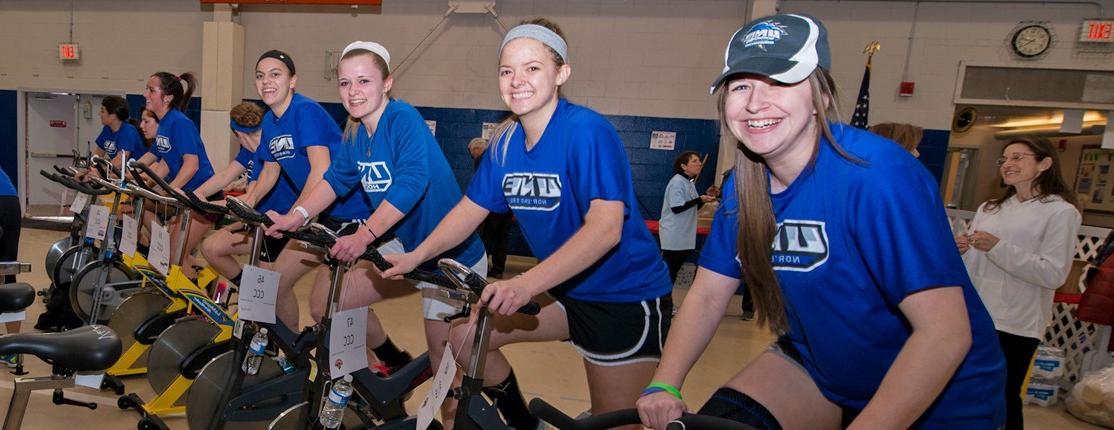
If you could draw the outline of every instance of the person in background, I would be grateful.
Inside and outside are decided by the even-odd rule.
[[[479,230],[480,236],[489,255],[490,268],[488,272],[488,277],[502,279],[504,275],[508,249],[510,228],[513,222],[513,213],[499,213],[491,212],[485,219]],[[468,146],[469,152],[474,161],[474,169],[478,169],[488,143],[485,139],[477,137],[471,140]]]
[[[701,195],[697,192],[694,182],[704,166],[697,152],[685,151],[676,158],[673,164],[673,175],[667,184],[664,194],[659,225],[659,239],[663,257],[669,269],[671,282],[676,284],[679,270],[696,248],[697,212],[706,203],[714,201],[715,197],[707,194]]]
[[[18,261],[19,239],[20,241],[22,211],[16,190],[12,181],[4,170],[0,168],[0,262]],[[17,354],[0,355],[0,362],[15,368],[18,364]],[[5,324],[6,333],[11,334],[20,332],[21,321],[13,321]],[[14,275],[6,275],[0,278],[0,285],[17,282]]]
[[[1002,181],[1007,187],[1000,197],[989,200],[979,207],[967,233],[957,235],[956,241],[971,279],[994,322],[1002,352],[1005,357],[1007,374],[1005,396],[1007,416],[1005,429],[1023,429],[1022,402],[1029,368],[1047,325],[1051,319],[1054,293],[1064,282],[1071,267],[1081,220],[1074,194],[1062,178],[1058,153],[1046,139],[1022,138],[1010,142],[997,160]]]
[[[920,154],[917,148],[923,137],[924,131],[922,127],[903,123],[880,123],[869,127],[870,131],[897,143],[910,153],[916,158],[919,158]]]
[[[127,103],[124,98],[117,96],[108,96],[102,99],[99,115],[101,122],[104,126],[101,132],[95,140],[97,147],[94,151],[97,155],[110,160],[114,166],[121,167],[125,160],[141,158],[147,151],[147,146],[143,144],[143,140],[138,130],[139,121],[131,118]]]

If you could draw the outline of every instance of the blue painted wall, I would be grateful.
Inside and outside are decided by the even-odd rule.
[[[935,178],[938,184],[942,183],[942,177],[946,160],[950,131],[945,130],[925,129],[921,142],[917,145],[917,150],[920,154],[919,159]]]

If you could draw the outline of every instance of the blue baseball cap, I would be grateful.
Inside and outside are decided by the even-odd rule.
[[[830,51],[826,29],[819,20],[805,15],[793,14],[780,14],[757,19],[743,26],[732,35],[725,51],[725,65],[721,74],[713,83],[710,89],[711,94],[732,75],[743,73],[749,73],[768,77],[776,81],[787,84],[793,84],[803,81],[818,67],[829,71],[831,66]]]

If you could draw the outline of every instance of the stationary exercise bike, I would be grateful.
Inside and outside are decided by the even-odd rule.
[[[95,409],[97,404],[80,402],[65,398],[62,390],[74,386],[76,372],[101,372],[117,359],[121,350],[120,340],[112,330],[103,325],[89,325],[61,333],[45,333],[11,334],[0,336],[0,354],[16,354],[33,355],[52,365],[52,375],[41,377],[20,377],[15,379],[13,393],[4,419],[3,430],[16,430],[21,427],[31,391],[53,389],[53,403],[61,405],[74,405]],[[0,286],[0,313],[22,311],[34,301],[35,291],[27,284],[16,283]],[[29,264],[14,262],[0,262],[0,275],[13,274],[30,270]]]

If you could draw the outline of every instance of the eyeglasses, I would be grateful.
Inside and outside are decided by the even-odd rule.
[[[1018,153],[1012,155],[1008,157],[1000,157],[995,161],[998,166],[1004,165],[1007,161],[1018,162],[1027,157],[1037,157],[1037,155],[1032,153]]]

